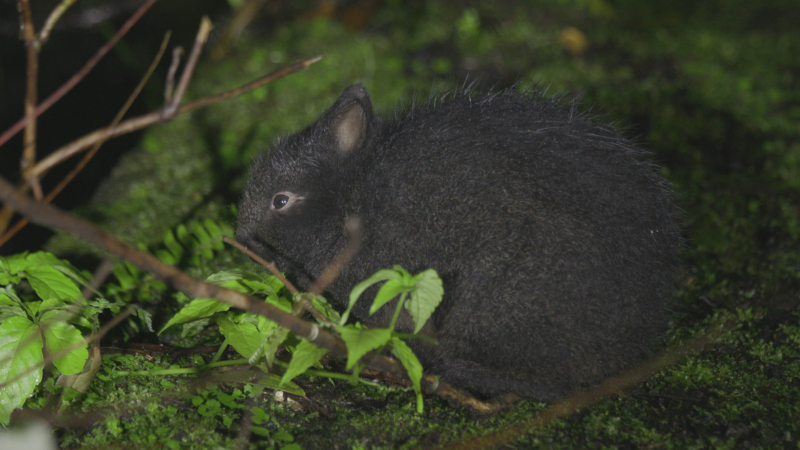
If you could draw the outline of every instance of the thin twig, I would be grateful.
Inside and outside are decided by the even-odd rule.
[[[31,172],[39,175],[39,166],[43,167],[42,171],[47,171],[51,167],[89,147],[98,142],[139,130],[164,121],[159,110],[151,113],[124,121],[115,126],[111,126],[94,131],[60,148],[44,159]],[[258,88],[264,85],[304,69],[320,60],[323,56],[316,56],[282,68],[237,88],[222,93],[199,99],[183,105],[178,110],[179,114],[229,99]],[[6,231],[0,239],[0,247],[10,240],[15,234],[27,224],[27,220],[23,223],[17,223],[13,228]],[[6,204],[0,213],[0,230],[4,229],[3,215],[8,213],[6,224],[13,212]],[[25,193],[26,184],[18,189],[21,195]]]
[[[177,115],[178,108],[187,89],[203,47],[207,41],[210,32],[213,26],[209,18],[205,15],[202,19],[192,50],[189,56],[174,96],[166,107],[162,109],[162,116],[164,119],[171,120]]]
[[[126,102],[117,114],[110,125],[111,127],[116,126],[120,122],[153,74],[165,51],[172,32],[168,31],[165,35],[160,48],[156,56],[145,74],[137,86],[128,98]],[[49,203],[80,173],[99,150],[105,139],[101,139],[95,142],[91,150],[87,152],[81,160],[42,200],[45,203]],[[28,224],[29,220],[24,216],[0,238],[0,247],[4,244],[20,230]]]
[[[108,127],[97,130],[80,138],[61,148],[39,162],[32,172],[40,175],[67,158],[76,154],[100,140],[105,140],[145,128],[154,124],[167,121],[159,110],[148,114],[127,120],[122,122],[115,127]],[[257,80],[223,93],[199,99],[183,105],[177,110],[179,114],[222,101],[252,90],[303,69],[320,60],[322,56],[316,56],[282,68]]]
[[[259,256],[237,241],[226,236],[227,237],[223,237],[223,241],[233,246],[261,265],[266,268],[286,286],[289,291],[294,295],[300,294],[300,291],[287,279],[284,276],[277,267],[274,262],[268,262]]]
[[[344,267],[360,249],[361,239],[361,220],[355,217],[351,217],[346,224],[346,230],[348,234],[348,242],[344,250],[338,254],[334,260],[313,283],[308,292],[320,296],[325,289],[339,274]]]
[[[51,13],[47,19],[42,29],[39,33],[36,42],[37,50],[41,48],[41,45],[46,42],[52,29],[56,23],[66,11],[66,10],[76,2],[76,0],[63,0]]]
[[[35,112],[37,99],[38,73],[38,50],[35,44],[36,35],[32,21],[29,0],[19,0],[21,28],[22,35],[25,42],[27,61],[25,108],[25,117],[27,121],[23,141],[23,152],[20,166],[23,171],[33,166],[36,161],[36,117]],[[33,185],[36,198],[41,199],[42,195],[41,189],[37,184]]]
[[[144,4],[139,8],[107,43],[101,47],[93,57],[69,80],[40,104],[36,108],[34,117],[38,117],[68,92],[89,73],[102,57],[112,49],[116,44],[157,0],[146,0]],[[13,125],[0,136],[0,146],[4,145],[7,141],[25,127],[30,119],[26,116]]]
[[[147,0],[128,20],[108,42],[74,75],[63,85],[40,104],[36,108],[32,116],[26,115],[4,132],[0,137],[0,148],[28,124],[29,120],[33,120],[44,112],[68,92],[89,73],[99,61],[127,32],[157,0]],[[0,212],[0,230],[6,230],[14,212],[5,205]],[[26,180],[18,189],[24,194],[30,186]],[[23,181],[26,177],[24,171],[33,168],[31,160],[31,165],[23,168]],[[8,240],[3,238],[2,243]],[[91,142],[87,147],[95,143]]]
[[[173,49],[172,60],[168,71],[165,86],[165,91],[164,95],[166,104],[172,101],[174,88],[174,78],[180,63],[180,59],[183,53],[183,48],[180,46],[178,46]]]

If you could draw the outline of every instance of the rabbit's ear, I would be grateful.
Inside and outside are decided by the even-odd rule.
[[[330,130],[332,138],[338,153],[343,156],[348,156],[361,147],[366,140],[372,118],[371,100],[364,86],[360,83],[351,86],[344,90],[330,111],[332,115],[332,121]]]

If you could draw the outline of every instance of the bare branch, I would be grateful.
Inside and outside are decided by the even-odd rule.
[[[41,48],[41,45],[46,42],[52,29],[56,23],[66,11],[66,10],[76,2],[76,0],[62,0],[62,2],[51,12],[37,38],[36,43],[37,50]]]
[[[97,51],[97,53],[69,80],[40,104],[36,108],[33,116],[38,117],[68,92],[89,73],[102,57],[112,49],[116,44],[157,0],[146,0],[144,4],[139,8],[107,43]],[[13,125],[0,136],[0,146],[4,145],[9,139],[15,135],[26,126],[30,118],[26,116]]]
[[[76,154],[100,140],[105,140],[145,128],[154,124],[167,121],[160,110],[151,113],[124,121],[116,126],[99,129],[72,142],[54,152],[42,160],[32,169],[33,173],[40,175],[67,158]],[[249,91],[303,69],[320,60],[322,56],[316,56],[282,68],[259,79],[232,90],[219,94],[199,99],[183,105],[178,110],[178,114],[222,101]]]
[[[348,242],[345,248],[323,272],[314,282],[308,292],[320,296],[325,289],[339,274],[344,267],[360,249],[361,239],[361,220],[352,216],[346,223],[346,229],[348,233]]]
[[[29,0],[20,0],[19,5],[22,36],[25,42],[27,56],[26,93],[24,110],[26,120],[22,158],[19,165],[23,171],[35,164],[36,160],[36,117],[35,112],[37,99],[38,71],[38,49],[36,45],[36,36],[31,15]],[[38,183],[33,186],[36,197],[40,199],[42,194]]]
[[[188,58],[179,83],[174,96],[166,107],[162,109],[162,118],[169,120],[173,119],[177,114],[178,109],[192,76],[203,47],[213,26],[209,18],[205,15],[202,19],[192,50]]]
[[[180,59],[183,53],[183,48],[180,46],[178,46],[173,49],[172,60],[168,71],[165,86],[165,103],[168,103],[172,101],[174,88],[174,78],[178,67],[180,63]]]
[[[119,123],[143,89],[145,85],[154,72],[166,49],[171,33],[167,32],[162,42],[160,49],[147,71],[139,83],[115,117],[110,126],[115,126]],[[95,143],[93,147],[81,160],[48,194],[42,201],[49,204],[82,170],[95,155],[101,146],[105,139],[100,139]],[[10,229],[0,237],[0,247],[11,238],[20,230],[29,223],[28,219],[23,217]],[[38,175],[31,171],[29,178],[34,178],[38,183]],[[3,213],[8,209],[4,206]]]

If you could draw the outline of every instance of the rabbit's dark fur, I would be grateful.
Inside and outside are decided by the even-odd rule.
[[[338,307],[345,307],[351,288],[377,271],[399,264],[412,273],[433,267],[444,282],[444,298],[423,332],[438,338],[439,346],[413,345],[426,370],[455,385],[486,396],[509,393],[548,402],[625,369],[643,358],[667,325],[680,236],[674,220],[671,189],[642,153],[609,127],[537,93],[520,94],[509,90],[482,95],[461,92],[391,116],[373,115],[370,97],[362,84],[349,86],[315,124],[282,140],[257,160],[240,206],[237,239],[268,260],[273,259],[306,288],[346,245],[345,221],[358,215],[363,227],[361,250],[328,288],[327,295]],[[387,325],[394,308],[388,305],[371,318],[367,313],[372,298],[365,296],[351,314],[371,326]]]

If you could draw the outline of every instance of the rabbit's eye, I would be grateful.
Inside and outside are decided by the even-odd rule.
[[[283,194],[277,194],[273,197],[272,201],[272,205],[274,209],[280,209],[287,205],[290,199],[291,198],[287,195]]]

